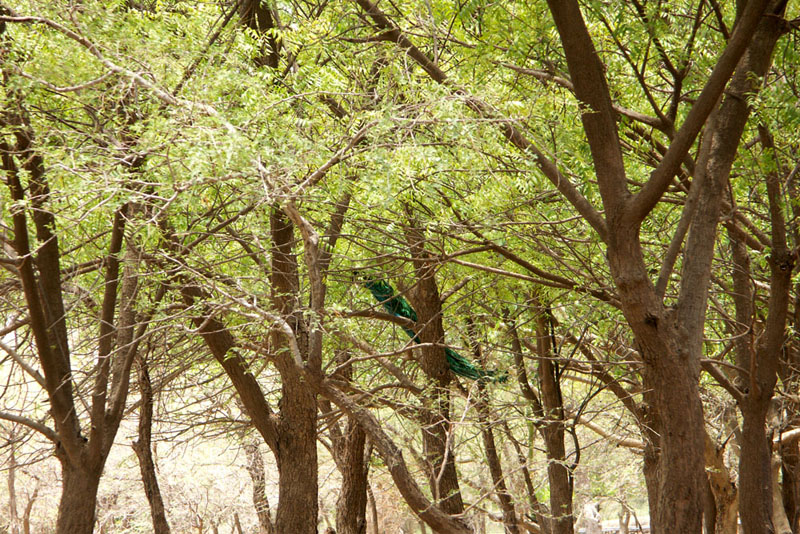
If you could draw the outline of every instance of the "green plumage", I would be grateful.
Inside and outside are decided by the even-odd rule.
[[[384,280],[378,280],[366,276],[362,281],[364,286],[371,292],[376,301],[380,303],[387,312],[395,316],[417,322],[418,316],[407,300],[401,296],[395,296],[393,287]],[[499,374],[495,371],[488,371],[477,368],[468,360],[447,346],[445,352],[449,367],[455,374],[474,380],[489,380],[497,382],[504,382],[508,376],[504,373]],[[411,328],[402,328],[415,344],[420,342],[418,335]]]

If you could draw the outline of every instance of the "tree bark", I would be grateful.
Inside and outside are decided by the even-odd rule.
[[[706,534],[737,534],[738,526],[738,494],[737,487],[731,479],[730,472],[724,462],[723,450],[717,448],[712,439],[706,434],[704,451],[708,481],[708,487],[712,497],[713,513],[713,529]]]
[[[565,417],[554,351],[550,329],[552,320],[547,309],[542,309],[536,321],[537,347],[541,399],[544,417],[539,429],[545,441],[548,460],[548,477],[550,489],[550,508],[552,516],[552,534],[573,534],[572,474],[568,465],[564,440],[565,434]]]
[[[96,499],[102,468],[96,468],[76,467],[62,460],[62,492],[59,504],[56,525],[56,532],[60,534],[91,534],[94,529],[96,509]]]
[[[316,423],[316,398],[302,382],[283,380],[287,388],[299,389],[296,396],[284,394],[283,401],[286,405],[281,413],[286,430],[279,433],[277,462],[279,471],[279,496],[275,524],[275,528],[277,533],[290,532],[300,534],[316,534],[318,519],[317,454]]]
[[[743,420],[742,429],[741,456],[739,471],[739,487],[741,503],[740,515],[743,529],[746,534],[752,534],[768,532],[773,534],[772,513],[771,446],[770,440],[766,433],[765,422],[768,405],[760,402],[761,406],[743,408],[742,413]]]
[[[317,400],[315,392],[305,384],[301,369],[297,368],[286,334],[273,330],[272,345],[276,350],[275,362],[281,377],[281,406],[275,453],[279,472],[279,497],[274,529],[279,533],[316,534],[318,518]],[[321,364],[321,354],[313,355],[309,349],[312,338],[304,318],[298,295],[300,286],[297,258],[293,250],[295,244],[294,225],[275,205],[270,212],[271,256],[271,270],[272,296],[273,306],[291,328],[300,357],[316,371]],[[307,258],[307,262],[316,261],[312,258]],[[320,351],[321,347],[318,342],[316,350]]]
[[[742,415],[742,430],[740,464],[740,517],[745,534],[773,532],[771,464],[772,452],[771,436],[767,433],[766,419],[777,379],[781,353],[784,346],[795,254],[788,249],[779,178],[773,169],[765,176],[770,215],[772,248],[769,259],[770,271],[770,290],[767,315],[763,332],[756,341],[754,329],[755,295],[750,283],[750,265],[744,245],[731,234],[732,254],[734,265],[734,302],[736,309],[737,332],[748,329],[737,341],[736,348],[737,363],[742,370],[739,385],[744,391],[739,403]],[[769,14],[760,23],[752,44],[731,84],[730,92],[741,100],[760,89],[752,77],[763,77],[771,64],[772,52],[780,35],[785,1],[777,0],[770,3]],[[747,117],[749,110],[744,102],[733,101],[731,107],[739,110],[733,118]],[[760,138],[765,151],[773,150],[770,134],[760,126]],[[743,130],[744,124],[732,120],[733,126]]]
[[[454,517],[444,512],[427,498],[416,483],[410,473],[401,451],[382,429],[380,424],[370,412],[360,406],[327,380],[323,379],[320,374],[307,374],[306,377],[310,386],[357,420],[367,434],[371,442],[384,462],[398,490],[414,513],[435,531],[440,534],[472,534],[471,530],[461,518]]]
[[[797,442],[787,445],[781,445],[780,456],[782,460],[781,475],[782,502],[793,531],[795,533],[800,526],[800,455]]]
[[[496,444],[490,416],[488,401],[488,396],[485,392],[484,385],[479,383],[481,398],[476,406],[478,412],[485,452],[494,490],[500,504],[503,517],[504,528],[507,534],[519,534],[519,528],[512,498],[507,488],[500,458],[497,452]]]
[[[772,510],[772,518],[775,534],[793,534],[793,532],[788,517],[783,505],[781,486],[778,479],[781,468],[781,460],[778,454],[773,456],[771,464],[772,486],[772,499],[773,503]]]
[[[273,524],[270,515],[270,508],[266,493],[266,476],[263,459],[257,442],[248,440],[244,443],[243,447],[247,461],[247,470],[253,484],[252,493],[252,499],[259,523],[259,532],[262,534],[274,534]]]
[[[12,427],[8,437],[9,447],[9,456],[7,482],[8,486],[10,534],[20,534],[20,519],[17,506],[16,477],[17,463],[16,456],[17,438],[16,428]]]
[[[341,438],[338,454],[340,458],[337,462],[342,475],[342,484],[336,511],[336,534],[366,534],[367,524],[366,520],[368,469],[367,459],[365,453],[366,434],[355,419],[348,418],[347,425]]]
[[[159,486],[154,462],[152,454],[151,443],[153,408],[153,393],[147,363],[144,357],[138,357],[137,361],[138,381],[141,394],[140,411],[138,427],[138,440],[133,443],[132,447],[138,459],[145,492],[150,508],[153,525],[153,533],[158,534],[170,534],[170,528],[166,516],[164,504]]]
[[[418,349],[421,366],[429,381],[429,386],[423,394],[424,407],[421,412],[423,451],[428,467],[428,477],[432,493],[443,511],[452,515],[463,514],[464,508],[459,485],[452,442],[449,438],[450,428],[450,394],[447,388],[452,377],[443,346],[427,346]],[[442,319],[441,301],[435,278],[435,262],[424,247],[424,234],[409,212],[411,224],[405,231],[416,274],[416,286],[413,299],[418,316],[418,324],[423,325],[417,333],[424,344],[443,344],[445,340]]]

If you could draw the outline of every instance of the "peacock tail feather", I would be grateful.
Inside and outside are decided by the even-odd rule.
[[[364,287],[370,291],[377,302],[390,314],[416,322],[418,317],[415,311],[407,300],[402,296],[395,296],[393,287],[387,282],[383,280],[377,280],[371,277],[363,277],[362,282]],[[449,347],[445,347],[445,352],[449,368],[457,375],[474,380],[488,380],[496,382],[505,382],[507,378],[507,373],[489,370],[485,370],[475,367],[471,362]],[[419,343],[420,340],[416,332],[409,328],[402,328],[414,343]]]

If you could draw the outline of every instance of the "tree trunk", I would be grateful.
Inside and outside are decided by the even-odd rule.
[[[781,483],[783,505],[793,531],[797,533],[800,528],[800,452],[796,441],[788,445],[781,445],[781,452],[782,466],[781,470],[782,484]],[[797,424],[796,418],[794,423]]]
[[[428,479],[431,489],[436,501],[444,512],[453,515],[461,514],[464,510],[455,464],[452,442],[448,440],[450,399],[449,391],[436,388],[428,394],[432,397],[427,399],[430,403],[428,409],[424,410],[421,415],[423,422],[422,434],[423,452],[426,461]]]
[[[477,405],[485,451],[495,493],[499,501],[503,517],[504,528],[507,534],[519,534],[519,528],[513,502],[506,485],[501,462],[497,451],[488,404],[488,397],[482,383],[479,383],[481,398]]]
[[[772,459],[772,467],[771,471],[772,477],[772,502],[773,500],[772,517],[775,534],[793,534],[791,526],[783,504],[781,487],[778,478],[781,468],[781,460],[779,455],[774,455]]]
[[[371,525],[370,534],[378,534],[381,532],[380,529],[378,513],[373,490],[367,481],[367,498],[370,511],[370,515],[371,519],[370,524]]]
[[[368,466],[365,456],[365,449],[366,435],[363,429],[353,418],[349,418],[342,440],[338,463],[342,476],[342,482],[341,491],[337,502],[336,519],[336,534],[366,534],[366,516],[368,473]]]
[[[741,456],[739,471],[739,485],[741,502],[740,513],[741,523],[745,534],[773,533],[772,514],[771,447],[765,425],[768,402],[764,402],[759,406],[748,407],[742,410],[743,423],[742,428]]]
[[[316,534],[318,518],[318,498],[317,471],[318,467],[316,426],[317,412],[316,395],[299,378],[297,371],[284,368],[281,373],[283,380],[282,395],[281,423],[278,435],[278,450],[277,459],[279,474],[279,496],[276,516],[275,527],[277,533]]]
[[[537,349],[539,360],[539,375],[542,407],[544,411],[544,422],[539,428],[545,442],[548,462],[548,476],[550,491],[550,508],[553,519],[552,526],[552,534],[573,534],[572,472],[567,464],[566,451],[564,442],[565,432],[565,418],[553,343],[549,329],[552,325],[550,311],[546,310],[541,313],[537,319]]]
[[[16,455],[17,438],[16,433],[16,428],[13,426],[8,439],[10,445],[9,456],[7,484],[8,484],[9,506],[10,534],[20,534],[20,521],[17,504],[16,485],[16,470],[17,466]]]
[[[656,408],[661,418],[661,437],[660,444],[658,506],[655,518],[651,517],[651,525],[656,534],[667,534],[672,531],[689,533],[700,532],[702,525],[702,492],[705,486],[704,476],[703,445],[704,421],[698,386],[699,377],[681,356],[671,351],[654,358],[653,369],[645,371],[645,388],[652,388],[656,394]]]
[[[30,495],[23,514],[23,534],[31,534],[31,522],[30,520],[33,506],[38,496],[39,488],[39,482],[38,479],[32,494]]]
[[[264,462],[259,449],[258,442],[254,440],[248,440],[243,446],[247,461],[247,470],[253,484],[252,493],[252,499],[258,520],[261,534],[273,534],[273,525],[271,520],[269,503],[266,493],[266,476]]]
[[[56,528],[56,534],[92,534],[94,528],[96,509],[96,498],[102,469],[91,470],[78,468],[71,465],[66,461],[62,459],[62,494],[59,504]]]
[[[447,388],[451,380],[451,374],[444,349],[440,346],[426,346],[418,349],[421,366],[428,378],[429,386],[425,393],[424,408],[421,412],[423,451],[428,467],[428,477],[434,499],[445,513],[456,515],[463,513],[464,507],[459,485],[452,442],[448,440],[450,409],[450,394]],[[414,302],[419,324],[424,326],[417,332],[422,343],[444,344],[441,301],[435,278],[436,263],[424,247],[424,235],[409,211],[411,226],[406,229],[406,236],[413,260],[416,277],[416,289],[414,293]]]
[[[147,363],[143,356],[137,359],[138,373],[138,381],[141,394],[140,414],[138,426],[138,440],[133,443],[132,447],[138,459],[146,496],[149,504],[153,526],[153,533],[158,534],[170,534],[170,528],[166,517],[164,505],[157,478],[151,447],[151,439],[153,408],[153,396]]]
[[[706,528],[707,534],[737,534],[738,528],[738,494],[736,486],[732,481],[729,469],[724,463],[723,450],[718,449],[712,439],[706,433],[705,442],[705,458],[708,482],[708,488],[711,494],[713,509],[709,514],[713,514],[714,521],[712,526]]]
[[[649,511],[649,515],[651,519],[651,530],[652,534],[658,534],[658,530],[654,528],[652,518],[657,516],[658,511],[659,471],[659,455],[656,441],[646,440],[643,458],[643,473],[647,494]]]

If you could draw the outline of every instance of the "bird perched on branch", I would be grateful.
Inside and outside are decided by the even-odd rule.
[[[380,280],[370,276],[364,276],[359,279],[364,287],[370,291],[377,302],[381,304],[385,311],[395,316],[407,319],[415,323],[418,319],[417,313],[406,299],[402,296],[396,295],[392,286],[384,280]],[[449,368],[457,375],[474,380],[487,380],[495,382],[504,382],[507,378],[507,374],[494,371],[483,370],[474,366],[471,362],[449,347],[445,347],[445,352]],[[413,343],[421,343],[418,334],[410,328],[402,327]]]

